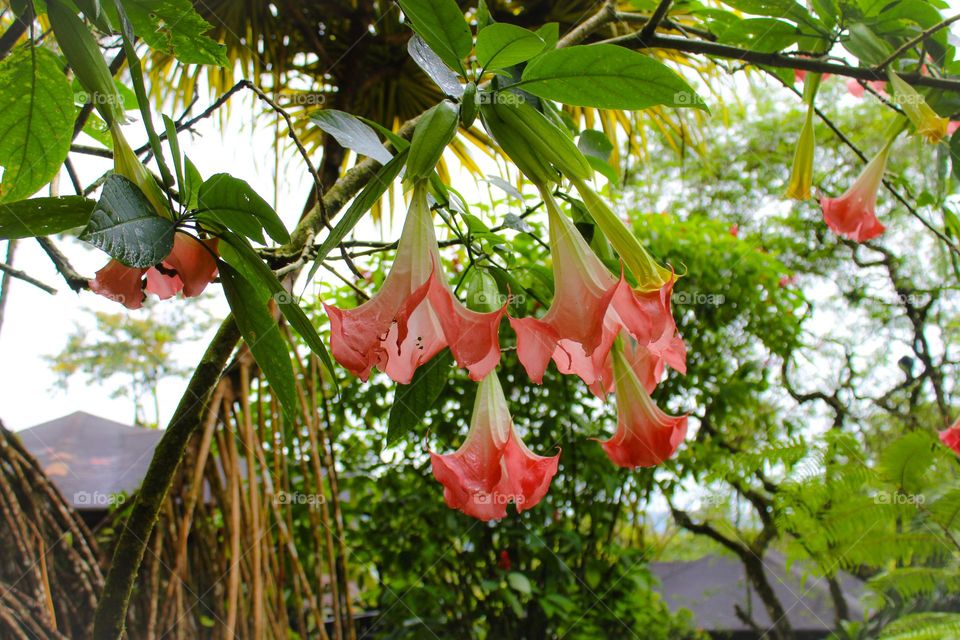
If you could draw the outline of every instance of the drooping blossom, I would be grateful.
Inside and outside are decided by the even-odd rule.
[[[618,345],[612,352],[616,399],[618,412],[618,427],[613,437],[600,443],[612,462],[619,466],[629,468],[656,466],[672,456],[687,434],[687,416],[670,416],[659,409],[649,395],[649,381],[645,384],[636,373],[637,361],[630,358],[628,346],[626,354]]]
[[[561,373],[577,375],[589,385],[594,394],[602,396],[612,387],[613,376],[607,359],[614,340],[622,328],[655,357],[681,372],[685,370],[685,351],[670,310],[670,300],[673,284],[672,278],[658,290],[639,292],[632,289],[624,277],[615,278],[594,253],[574,225],[557,207],[550,193],[544,190],[543,195],[548,210],[553,273],[555,286],[553,303],[542,318],[509,318],[516,333],[518,356],[532,381],[540,384],[551,358]]]
[[[480,313],[468,309],[459,302],[439,273],[440,259],[425,184],[415,186],[394,262],[379,292],[364,304],[349,310],[323,304],[331,321],[331,351],[339,363],[363,380],[367,380],[374,365],[398,383],[409,384],[416,369],[448,345],[460,366],[467,368],[472,379],[479,381],[492,371],[499,361],[498,328],[504,309],[488,313]]]
[[[853,78],[848,78],[846,81],[846,88],[850,94],[857,98],[863,98],[866,92],[864,85],[859,81]],[[869,87],[882,96],[886,95],[886,82],[881,80],[866,81],[866,83]]]
[[[113,259],[97,272],[89,284],[91,291],[120,303],[129,309],[140,309],[145,299],[145,292],[157,295],[162,301],[182,292],[185,298],[199,295],[217,276],[217,239],[200,240],[184,232],[175,232],[172,250],[160,264],[150,268],[137,268],[129,267]],[[144,275],[147,282],[144,287]]]
[[[931,144],[939,143],[948,133],[948,120],[940,116],[928,105],[924,96],[917,91],[892,70],[888,70],[888,74],[894,93],[895,100],[913,124],[918,134]]]
[[[739,226],[736,222],[730,226],[729,231],[730,235],[736,238],[739,236]]]
[[[507,505],[513,502],[519,513],[532,508],[545,496],[558,467],[559,453],[550,457],[536,455],[527,448],[516,433],[497,374],[493,371],[479,383],[470,426],[466,439],[456,452],[443,455],[430,452],[433,475],[444,487],[444,499],[448,506],[480,520],[500,519],[506,516]]]
[[[813,120],[815,109],[814,101],[821,81],[821,74],[812,74],[804,83],[803,99],[807,107],[806,114],[796,148],[790,177],[785,194],[787,198],[798,200],[806,200],[810,198],[813,178],[813,170],[815,147],[815,134]]]
[[[947,134],[952,136],[957,130],[960,126],[960,121],[951,120],[947,126]]]
[[[882,234],[885,229],[876,216],[875,209],[878,192],[881,185],[888,157],[894,138],[892,136],[877,155],[868,163],[854,183],[843,195],[837,198],[821,197],[820,202],[826,224],[835,232],[842,236],[857,242],[865,242]]]
[[[960,418],[955,423],[948,428],[939,432],[939,438],[942,443],[960,456]]]

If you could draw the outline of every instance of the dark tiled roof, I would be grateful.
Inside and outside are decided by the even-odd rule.
[[[748,588],[743,564],[737,558],[709,555],[694,561],[654,562],[649,568],[662,584],[659,590],[672,610],[687,608],[693,613],[693,622],[699,628],[711,631],[748,631],[750,627],[737,617],[735,608],[738,604],[762,628],[768,628],[772,624],[761,599],[753,588]],[[763,559],[768,579],[787,612],[787,616],[794,630],[822,632],[833,630],[834,610],[827,581],[814,575],[806,575],[801,563],[793,563],[788,571],[783,555],[771,552]],[[863,619],[863,608],[859,601],[863,591],[862,582],[848,575],[840,573],[840,580],[853,620]]]
[[[80,510],[103,510],[109,507],[117,494],[131,494],[138,488],[152,459],[153,452],[164,431],[134,427],[81,412],[77,412],[21,431],[16,434],[69,504]]]

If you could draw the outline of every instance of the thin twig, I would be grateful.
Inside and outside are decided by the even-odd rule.
[[[7,276],[18,279],[33,285],[52,295],[56,294],[57,290],[54,288],[36,279],[22,271],[15,268],[6,263],[0,262],[0,270]],[[6,293],[6,287],[4,287],[2,292]]]
[[[923,31],[915,37],[909,40],[899,47],[891,54],[879,64],[875,66],[875,71],[881,72],[900,56],[916,45],[924,41],[932,35],[960,19],[960,14],[956,14]]]
[[[89,279],[81,275],[74,269],[69,260],[56,246],[53,241],[46,237],[38,237],[36,239],[54,264],[56,269],[62,276],[70,288],[76,292],[89,288]]]
[[[671,6],[672,0],[660,0],[653,14],[643,27],[640,32],[639,36],[642,41],[646,41],[649,38],[654,35],[661,22],[666,16]]]

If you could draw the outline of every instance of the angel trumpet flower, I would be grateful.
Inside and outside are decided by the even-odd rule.
[[[939,432],[939,438],[942,443],[960,456],[960,418],[955,423],[945,430]]]
[[[217,239],[200,240],[186,233],[178,232],[174,236],[173,248],[166,258],[157,266],[146,268],[129,267],[113,259],[97,272],[89,284],[91,291],[120,303],[129,309],[140,309],[145,299],[145,291],[156,295],[163,301],[180,292],[186,297],[198,296],[217,275]],[[144,288],[144,274],[147,278]]]
[[[672,278],[659,288],[648,292],[638,292],[632,289],[623,276],[616,279],[594,253],[574,225],[558,208],[549,190],[542,190],[549,217],[551,250],[555,287],[554,300],[543,318],[509,318],[516,333],[518,357],[532,380],[540,384],[551,358],[563,374],[575,373],[589,385],[594,394],[602,397],[611,387],[614,378],[607,359],[614,340],[623,327],[656,358],[681,371],[685,371],[685,352],[670,311],[670,299],[673,283]]]
[[[815,147],[815,135],[813,123],[814,108],[814,100],[820,81],[820,74],[813,74],[804,84],[804,100],[807,105],[807,111],[796,149],[790,178],[785,195],[788,198],[798,200],[806,200],[810,198],[813,175],[813,167]]]
[[[324,304],[331,322],[331,351],[340,364],[365,381],[374,365],[398,383],[409,384],[416,369],[448,345],[460,366],[467,368],[473,381],[483,380],[499,363],[498,327],[505,308],[486,314],[468,310],[456,299],[446,283],[438,278],[439,252],[427,199],[426,183],[421,181],[415,187],[394,263],[379,292],[368,301],[356,308],[347,310]]]
[[[826,224],[837,234],[857,242],[865,242],[882,234],[885,229],[876,216],[875,209],[878,192],[881,185],[891,147],[900,129],[890,137],[878,154],[870,161],[850,188],[841,196],[837,198],[821,197],[820,202]]]
[[[621,346],[617,345],[612,352],[616,396],[618,412],[618,428],[613,437],[600,443],[608,456],[617,466],[629,468],[656,466],[672,456],[687,434],[687,416],[669,416],[656,406],[649,394],[647,386],[642,383],[634,369],[638,362],[624,353]]]
[[[948,119],[940,116],[928,105],[924,97],[892,70],[887,70],[896,103],[901,107],[916,129],[917,133],[932,145],[938,143],[948,134]]]
[[[529,450],[516,433],[497,374],[492,372],[480,382],[474,406],[470,428],[466,439],[456,452],[443,455],[430,452],[433,475],[444,487],[444,498],[448,506],[480,520],[500,519],[506,516],[508,502],[514,502],[519,513],[532,508],[545,496],[558,467],[559,453],[551,457],[539,456]]]

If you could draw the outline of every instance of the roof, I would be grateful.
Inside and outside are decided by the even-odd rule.
[[[148,469],[154,450],[164,431],[131,426],[82,412],[77,412],[15,433],[62,495],[68,504],[79,510],[105,510],[116,501],[119,494],[132,494],[139,486]]]
[[[682,607],[692,611],[694,624],[704,630],[739,632],[750,630],[749,626],[737,617],[735,608],[738,604],[763,629],[770,627],[772,623],[758,594],[751,586],[748,590],[744,567],[738,558],[714,555],[709,555],[694,561],[657,562],[650,564],[650,570],[660,579],[662,596],[673,611]],[[788,571],[783,555],[771,551],[763,558],[766,574],[774,591],[787,613],[787,617],[795,631],[831,632],[835,615],[827,581],[814,575],[806,575],[802,563],[793,563]],[[847,574],[837,574],[853,620],[863,618],[863,609],[860,601],[863,591],[862,582]]]

